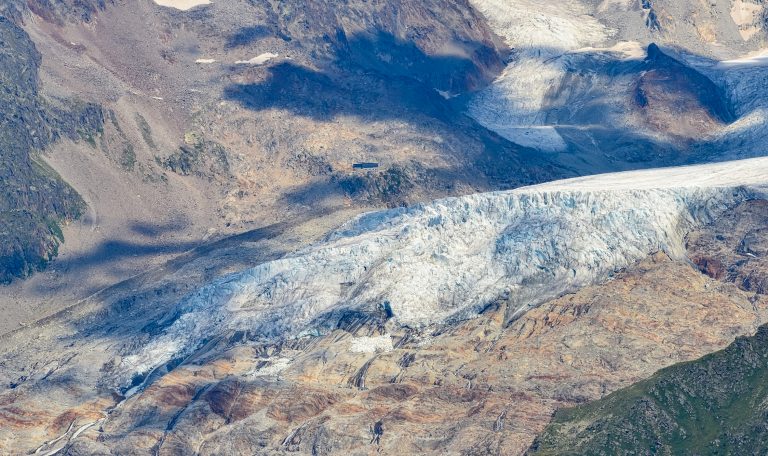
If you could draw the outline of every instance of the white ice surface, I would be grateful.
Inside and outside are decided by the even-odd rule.
[[[470,318],[488,303],[501,297],[508,298],[519,314],[551,298],[606,279],[611,273],[661,249],[677,259],[684,255],[684,237],[691,228],[706,222],[734,205],[761,192],[768,181],[768,157],[720,164],[618,173],[566,180],[515,190],[444,199],[423,205],[360,215],[328,236],[325,240],[286,257],[235,274],[204,287],[179,304],[180,317],[140,351],[125,354],[121,365],[123,382],[129,382],[134,373],[146,372],[172,359],[193,352],[202,341],[243,329],[266,340],[315,333],[323,316],[343,309],[363,310],[385,305],[391,308],[393,323],[417,327],[457,318]]]
[[[384,335],[356,337],[351,340],[350,351],[356,353],[365,353],[388,352],[393,350],[393,345],[391,336],[387,334]]]
[[[546,0],[470,0],[471,4],[484,15],[490,25],[497,34],[505,38],[506,42],[512,47],[534,50],[540,50],[545,54],[555,54],[568,49],[575,49],[604,41],[610,33],[595,17],[588,15],[589,11],[579,0],[564,0],[557,2]]]
[[[267,365],[259,369],[253,369],[245,375],[252,377],[276,376],[289,367],[292,360],[289,358],[282,357],[272,360],[264,360],[269,363]]]
[[[718,63],[718,67],[725,70],[729,69],[751,67],[764,67],[768,66],[768,48],[737,59],[722,61]]]

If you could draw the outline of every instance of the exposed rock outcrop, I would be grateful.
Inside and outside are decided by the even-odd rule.
[[[84,207],[82,200],[39,155],[44,148],[62,136],[74,139],[87,139],[98,133],[103,123],[101,110],[97,106],[66,101],[44,100],[40,95],[38,76],[41,57],[25,31],[5,17],[0,16],[0,40],[2,47],[0,54],[0,83],[3,89],[0,95],[0,103],[3,107],[0,117],[0,240],[0,283],[6,283],[15,278],[25,277],[42,268],[56,254],[63,237],[60,225],[78,217]]]

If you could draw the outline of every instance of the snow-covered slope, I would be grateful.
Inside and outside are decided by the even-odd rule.
[[[173,8],[185,11],[189,10],[197,6],[202,5],[207,5],[211,3],[210,0],[155,0],[155,3],[162,6]]]
[[[632,102],[636,80],[644,69],[627,65],[629,60],[643,60],[645,49],[651,42],[676,49],[676,54],[705,74],[727,93],[728,103],[738,120],[732,124],[712,127],[708,136],[694,135],[692,139],[701,139],[701,153],[686,162],[712,158],[722,160],[753,157],[764,154],[763,144],[768,135],[768,103],[763,94],[768,71],[766,50],[755,50],[761,41],[728,40],[729,33],[759,33],[752,22],[763,13],[760,6],[735,1],[733,21],[725,16],[707,26],[704,18],[720,10],[714,4],[687,4],[683,2],[642,2],[667,13],[663,18],[667,28],[660,32],[648,29],[638,3],[621,0],[590,2],[579,0],[556,2],[540,0],[471,0],[472,5],[483,14],[494,31],[503,38],[512,50],[507,68],[490,86],[473,95],[467,106],[467,113],[481,124],[513,142],[545,152],[572,152],[584,157],[587,150],[600,155],[604,150],[624,147],[624,141],[634,135],[651,140],[675,143],[677,131],[668,136],[666,121],[648,126],[638,121],[638,107]],[[686,17],[696,17],[698,39],[692,39]],[[601,130],[611,130],[616,142],[600,143],[604,131],[590,131],[596,126]],[[708,26],[718,33],[723,42],[706,38]],[[638,157],[649,159],[643,147],[636,144]],[[669,108],[663,105],[652,108],[660,113]],[[733,56],[753,51],[743,58],[733,60]],[[563,90],[576,96],[561,97]],[[598,60],[606,64],[593,65]],[[581,87],[577,81],[587,81]]]
[[[416,207],[364,214],[342,226],[321,243],[280,260],[269,262],[229,277],[199,290],[180,304],[173,321],[154,341],[136,353],[126,353],[122,360],[123,381],[194,350],[206,340],[242,329],[267,340],[322,331],[331,315],[340,316],[344,310],[365,311],[384,310],[392,316],[391,323],[417,327],[456,318],[468,318],[495,299],[506,298],[512,303],[509,319],[553,297],[605,279],[613,272],[661,249],[676,258],[684,255],[683,237],[692,227],[706,222],[736,204],[755,195],[768,180],[768,158],[722,164],[621,173],[568,180],[509,191],[446,199]]]
[[[558,85],[565,74],[564,64],[559,57],[568,51],[603,43],[611,33],[592,16],[587,15],[587,9],[578,1],[553,2],[537,0],[472,0],[471,4],[484,15],[495,32],[505,38],[506,43],[514,50],[511,62],[500,77],[489,87],[477,95],[469,105],[469,114],[485,126],[512,141],[522,145],[552,152],[564,150],[567,146],[554,127],[544,125],[541,113],[546,95],[550,88]]]

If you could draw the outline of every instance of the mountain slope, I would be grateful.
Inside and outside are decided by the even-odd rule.
[[[761,327],[755,336],[740,338],[726,349],[695,361],[661,370],[650,378],[591,403],[557,412],[548,428],[538,437],[531,450],[531,454],[613,454],[632,451],[636,454],[760,454],[764,452],[765,393],[763,384],[766,344],[766,327]],[[768,235],[763,228],[768,220],[768,208],[765,201],[754,201],[721,220],[712,229],[695,232],[687,240],[690,257],[702,272],[720,281],[734,283],[750,294],[756,307],[765,295],[766,250]]]
[[[101,250],[100,269],[90,268],[91,283],[53,273],[31,288],[73,289],[75,301],[118,279],[140,272],[144,266],[129,263],[117,245],[141,245],[149,262],[157,264],[178,251],[176,245],[199,244],[209,236],[224,237],[303,214],[308,206],[329,212],[402,205],[437,197],[519,186],[574,174],[526,149],[504,141],[455,109],[440,93],[462,93],[484,87],[503,69],[503,46],[467,2],[348,2],[342,9],[334,2],[315,2],[308,11],[303,3],[248,1],[203,4],[183,11],[144,0],[130,5],[118,2],[9,2],[1,12],[20,24],[41,55],[36,60],[40,75],[35,87],[46,100],[81,98],[90,106],[97,106],[106,123],[83,127],[89,148],[58,141],[50,145],[48,162],[90,203],[85,217],[91,231],[87,240],[76,226],[68,237],[75,241],[61,251],[81,268],[81,259]],[[19,286],[14,291],[13,301],[33,305],[42,299]],[[163,239],[149,239],[129,227],[147,224],[164,233]],[[354,163],[377,162],[378,168],[357,170]],[[79,139],[73,126],[64,139]],[[8,72],[24,64],[9,62]],[[177,232],[163,229],[167,226],[181,227]],[[55,301],[50,294],[41,300]]]
[[[534,443],[529,454],[554,454],[559,455],[650,454],[702,455],[711,454],[763,454],[766,450],[766,400],[768,396],[764,380],[768,370],[768,327],[762,326],[753,337],[741,337],[726,349],[687,363],[676,365],[660,371],[650,378],[587,405],[558,411],[549,427]]]
[[[744,42],[733,20],[711,22],[723,46],[715,46],[703,35],[694,39],[683,16],[716,17],[712,5],[682,6],[657,2],[641,8],[632,2],[593,3],[570,1],[557,8],[540,1],[410,2],[314,2],[309,10],[302,2],[235,1],[190,3],[175,9],[146,0],[130,5],[110,1],[8,2],[2,11],[22,24],[44,56],[41,69],[43,91],[61,98],[79,96],[102,107],[108,121],[94,143],[110,163],[98,163],[91,154],[58,142],[52,148],[64,150],[53,166],[93,205],[87,219],[100,219],[103,229],[91,243],[75,233],[70,257],[86,256],[101,248],[110,277],[94,281],[73,294],[79,299],[113,281],[141,271],[139,265],[122,265],[124,257],[112,244],[138,244],[163,253],[145,255],[155,265],[176,251],[175,245],[231,235],[298,215],[309,207],[330,212],[400,206],[441,197],[510,188],[576,175],[753,156],[764,137],[760,68],[748,84],[723,72],[716,62],[758,49],[762,29]],[[123,227],[144,223],[145,219],[156,220],[153,229],[179,225],[190,228],[157,242]],[[115,200],[99,204],[100,195],[126,193],[125,188],[136,188],[114,213]],[[77,289],[80,285],[66,275],[47,277],[43,284],[57,282],[56,288]],[[99,169],[98,180],[67,164],[81,162],[80,168]],[[14,291],[14,302],[33,302],[25,290]],[[647,58],[643,50],[654,41],[661,51]],[[377,169],[354,169],[354,164],[376,162]],[[657,31],[644,25],[652,15],[661,26]],[[146,204],[135,195],[172,204]],[[140,220],[122,215],[141,214]]]
[[[697,187],[692,174],[703,170],[656,170],[624,177],[629,191],[616,186],[610,190],[580,189],[606,181],[599,178],[555,186],[551,184],[503,193],[468,196],[397,211],[362,215],[330,234],[324,243],[229,277],[202,289],[179,304],[163,333],[135,353],[127,354],[113,374],[125,385],[136,375],[143,375],[173,359],[184,358],[218,334],[242,331],[259,341],[329,331],[349,312],[374,316],[383,313],[394,323],[414,328],[469,317],[503,295],[509,300],[508,321],[545,301],[607,278],[610,274],[659,249],[678,259],[684,250],[683,236],[695,226],[708,222],[734,205],[760,194],[741,187],[750,182],[749,173],[735,178],[722,175],[708,186]],[[749,170],[755,183],[763,183],[766,158],[736,165]],[[708,169],[715,176],[732,166]],[[643,189],[643,179],[653,178]]]
[[[725,161],[763,155],[768,126],[762,7],[750,0],[674,1],[416,0],[410,1],[134,0],[15,0],[2,3],[11,52],[5,54],[9,109],[0,132],[13,176],[6,199],[67,221],[83,211],[80,222],[66,225],[59,257],[48,270],[0,289],[0,454],[523,454],[557,410],[597,400],[675,363],[697,359],[768,323],[766,244],[768,158]],[[704,162],[719,163],[672,168],[659,167]],[[43,240],[58,232],[45,224]],[[56,174],[35,166],[44,159]]]
[[[506,69],[492,85],[469,98],[467,112],[478,121],[511,141],[535,148],[578,171],[627,169],[751,157],[765,140],[765,128],[756,126],[748,129],[756,141],[722,141],[736,127],[762,117],[762,108],[766,101],[759,84],[718,65],[718,61],[734,59],[763,49],[766,37],[761,21],[763,6],[758,2],[729,1],[706,2],[622,1],[590,2],[574,0],[555,5],[540,0],[477,0],[472,3],[483,13],[493,28],[513,50]],[[741,11],[742,6],[756,14],[743,18],[753,27],[747,40],[727,11]],[[765,68],[752,68],[753,76],[765,77]],[[738,90],[750,89],[752,97],[741,96]]]
[[[83,201],[40,156],[42,150],[62,136],[74,139],[89,139],[102,128],[102,115],[99,107],[62,100],[46,100],[41,97],[38,78],[41,56],[23,29],[0,15],[0,41],[3,45],[0,54],[0,82],[3,88],[0,99],[3,108],[0,114],[0,231],[3,241],[0,245],[0,283],[6,283],[15,278],[28,276],[34,271],[42,269],[50,259],[56,255],[63,238],[61,225],[72,221],[83,212]]]

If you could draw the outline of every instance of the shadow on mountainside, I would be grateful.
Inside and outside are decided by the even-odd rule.
[[[560,132],[567,142],[567,151],[561,156],[538,154],[540,159],[561,170],[558,176],[686,164],[697,160],[691,152],[694,145],[713,130],[735,120],[732,107],[723,90],[704,75],[663,52],[651,43],[646,59],[628,60],[609,53],[570,55],[563,58],[567,73],[559,86],[551,87],[540,112],[520,112],[519,117],[537,116]],[[464,56],[429,56],[412,43],[404,43],[386,32],[358,36],[337,38],[333,42],[341,42],[331,65],[316,69],[284,61],[255,70],[257,82],[233,84],[225,88],[224,97],[252,110],[280,109],[318,121],[329,122],[342,116],[352,116],[366,122],[401,120],[455,142],[462,136],[481,142],[497,135],[463,114],[472,98],[470,88],[476,88],[475,81],[468,80],[469,69],[490,52],[483,44],[466,45],[476,51]],[[509,142],[489,153],[496,157],[525,154],[524,147]],[[564,51],[542,48],[542,55],[558,55]],[[589,157],[588,166],[579,166],[580,156]],[[626,115],[635,119],[631,125],[621,121]]]
[[[357,35],[349,38],[339,29],[334,40],[334,53],[329,64],[320,69],[312,69],[286,60],[264,68],[265,78],[257,83],[232,84],[226,87],[224,93],[225,98],[238,102],[248,109],[259,110],[274,108],[288,109],[298,115],[326,121],[340,115],[352,115],[369,119],[400,119],[416,113],[423,114],[445,121],[459,114],[440,93],[455,95],[481,88],[488,84],[495,75],[486,75],[486,68],[502,69],[498,54],[485,43],[464,42],[454,55],[432,55],[425,52],[413,43],[401,40],[389,33],[379,31],[374,33]],[[229,40],[237,40],[239,33]]]
[[[171,257],[188,251],[200,245],[200,241],[163,241],[163,235],[172,234],[185,224],[185,220],[158,226],[142,222],[135,222],[129,228],[129,233],[101,241],[88,250],[59,257],[52,261],[49,266],[52,280],[35,280],[33,292],[40,296],[55,296],[68,290],[76,289],[81,296],[87,296],[103,288],[105,281],[110,282],[131,276],[137,271],[146,270],[146,265],[152,264],[159,257]]]
[[[360,197],[374,204],[398,205],[415,199],[410,193],[395,194],[397,188],[412,190],[429,184],[422,196],[439,194],[438,189],[449,189],[464,186],[475,191],[502,189],[576,175],[571,171],[556,164],[537,152],[507,141],[463,113],[463,107],[447,98],[438,88],[464,92],[480,83],[471,75],[478,59],[491,60],[489,48],[481,43],[465,44],[472,51],[463,56],[431,56],[411,43],[405,43],[384,32],[371,35],[336,38],[343,43],[332,63],[322,69],[314,69],[285,60],[263,67],[243,70],[243,75],[255,77],[259,82],[228,85],[224,90],[224,97],[254,111],[278,109],[319,122],[330,123],[342,117],[352,117],[366,123],[382,122],[386,124],[405,121],[417,136],[389,136],[383,139],[404,148],[437,151],[451,166],[438,169],[431,166],[418,154],[368,173],[336,173],[331,182],[311,183],[286,197],[286,201],[306,201],[306,197],[341,189],[346,196]],[[386,172],[393,177],[413,177],[413,185],[389,185],[380,181]],[[383,153],[382,160],[390,163],[392,158]],[[382,192],[370,187],[388,188]]]

